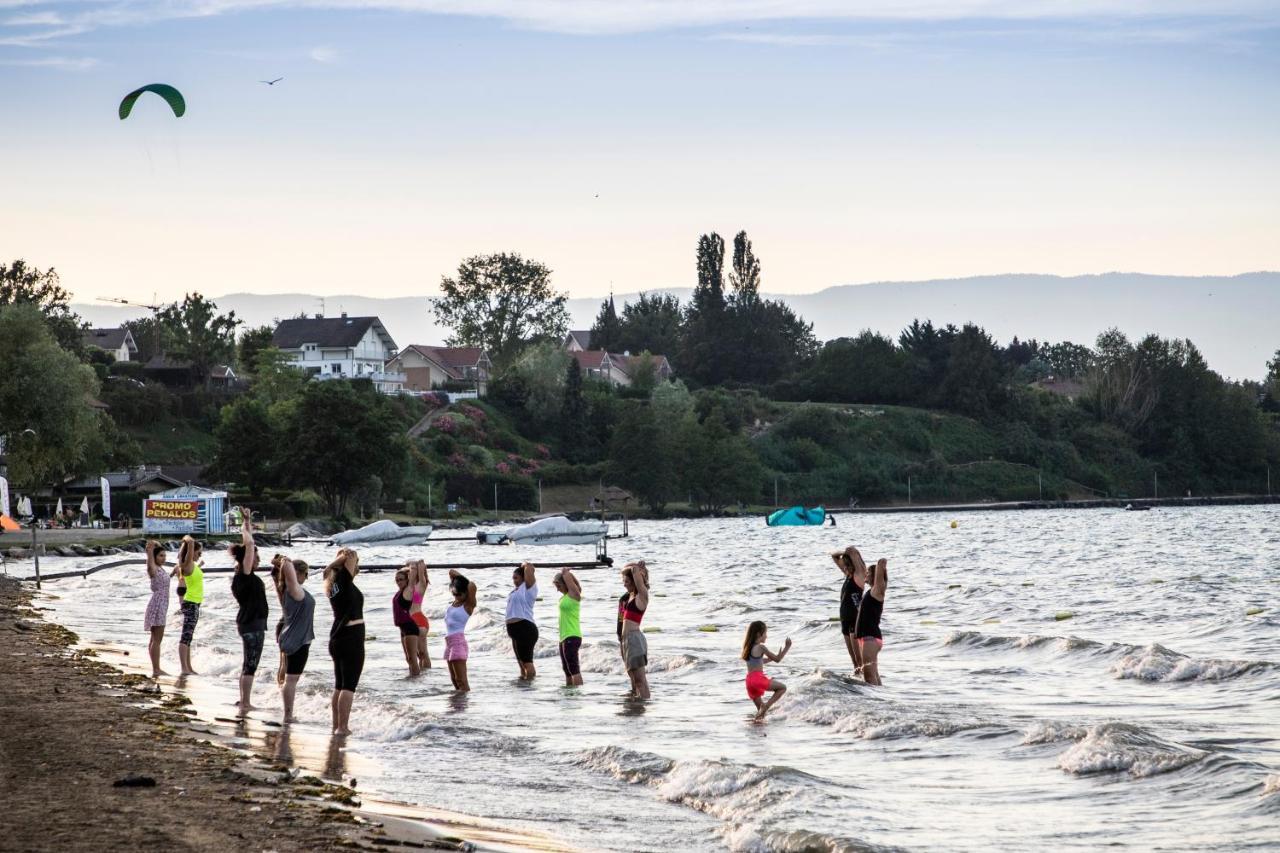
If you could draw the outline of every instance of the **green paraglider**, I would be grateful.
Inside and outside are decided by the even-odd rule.
[[[119,106],[119,118],[123,120],[129,116],[135,103],[141,95],[147,92],[151,92],[161,97],[168,103],[176,117],[180,117],[185,114],[186,106],[184,96],[175,88],[167,84],[150,84],[134,90],[124,97]]]

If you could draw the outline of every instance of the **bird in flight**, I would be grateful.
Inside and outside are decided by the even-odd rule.
[[[279,77],[272,80],[260,80],[259,82],[263,83],[267,85],[272,86],[284,79],[283,77]]]

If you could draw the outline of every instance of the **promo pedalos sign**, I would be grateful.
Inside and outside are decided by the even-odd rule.
[[[143,510],[143,532],[184,533],[204,532],[206,528],[204,501],[197,499],[145,499]]]

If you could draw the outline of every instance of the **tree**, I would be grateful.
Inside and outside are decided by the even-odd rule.
[[[826,343],[817,357],[810,374],[814,398],[833,402],[878,403],[894,403],[902,401],[908,382],[908,356],[889,339],[865,329],[856,338],[839,338]]]
[[[483,347],[498,366],[510,365],[526,347],[539,342],[559,342],[567,332],[566,294],[553,291],[550,280],[551,271],[544,265],[511,252],[466,258],[459,266],[456,277],[443,277],[441,284],[442,295],[432,300],[432,309],[439,322],[453,330],[449,345]]]
[[[621,351],[621,322],[616,311],[613,296],[612,295],[603,303],[590,332],[589,350],[617,351]]]
[[[173,348],[175,339],[174,331],[167,325],[162,323],[154,313],[151,317],[145,317],[123,323],[123,327],[130,331],[138,348],[138,360],[144,364],[156,356],[165,354]]]
[[[1275,406],[1280,406],[1280,350],[1277,350],[1273,359],[1267,362],[1268,373],[1263,383],[1263,390]]]
[[[620,326],[620,339],[615,351],[632,352],[648,351],[674,358],[678,356],[683,322],[683,314],[678,297],[666,294],[656,294],[651,296],[641,293],[636,301],[624,305]]]
[[[87,326],[69,307],[70,294],[60,285],[59,276],[53,268],[42,271],[35,267],[28,266],[25,260],[17,259],[7,265],[0,262],[0,306],[28,304],[35,306],[43,317],[44,323],[60,346],[79,355],[83,349],[82,332]]]
[[[761,274],[760,264],[753,252],[752,246],[745,231],[740,231],[735,238],[732,270],[730,274],[730,282],[740,303],[748,303],[757,299]]]
[[[682,422],[679,432],[683,485],[699,509],[713,512],[722,510],[730,504],[738,501],[749,502],[758,498],[764,471],[755,450],[744,437],[731,431],[718,412],[714,412],[701,422],[691,415]]]
[[[290,355],[275,347],[267,347],[258,351],[254,359],[255,364],[251,387],[254,395],[269,406],[294,400],[300,396],[309,379],[302,369],[298,368]]]
[[[566,366],[563,394],[563,400],[560,415],[560,434],[562,455],[574,462],[580,461],[586,448],[587,405],[583,392],[583,380],[580,366],[577,360],[571,358]]]
[[[235,354],[235,331],[240,322],[232,311],[225,315],[216,313],[217,305],[196,292],[186,295],[181,303],[171,303],[156,313],[156,321],[172,335],[166,355],[190,362],[193,375],[198,381],[207,382],[215,366],[232,362]]]
[[[726,304],[723,287],[724,240],[715,232],[700,236],[696,252],[697,283],[685,315],[684,334],[680,354],[681,372],[707,384],[719,383],[722,379],[724,362],[722,340],[726,330],[724,320]]]
[[[313,488],[323,497],[333,517],[342,516],[352,492],[370,483],[370,477],[391,478],[407,464],[407,443],[404,426],[398,419],[389,401],[375,391],[369,382],[333,381],[309,383],[291,413],[285,432],[284,466],[287,479],[297,486]]]
[[[1042,355],[1048,363],[1053,375],[1059,379],[1071,379],[1085,376],[1093,364],[1094,358],[1094,351],[1086,346],[1078,345],[1068,341],[1064,341],[1050,346]]]
[[[215,477],[243,484],[255,498],[260,497],[264,489],[275,481],[283,443],[265,403],[257,398],[245,396],[222,409],[220,423],[215,432],[216,450],[211,473]]]
[[[504,371],[500,382],[495,383],[499,396],[519,410],[536,433],[554,433],[564,401],[563,388],[571,358],[557,343],[543,342],[530,347],[511,365]],[[518,399],[508,399],[508,390],[518,390]]]
[[[0,436],[5,442],[9,476],[15,484],[29,489],[60,481],[65,476],[74,474],[87,457],[98,428],[97,416],[89,404],[99,389],[93,369],[62,348],[46,324],[40,309],[33,301],[0,307],[0,425]]]
[[[951,342],[946,371],[938,391],[938,399],[946,408],[976,417],[988,416],[1004,400],[1007,377],[1000,358],[1000,351],[993,338],[980,327],[973,324],[966,324]]]
[[[269,326],[264,325],[245,330],[241,336],[238,346],[237,361],[242,370],[248,373],[256,372],[258,354],[267,348],[271,348],[274,330]]]
[[[679,481],[676,471],[675,449],[670,429],[659,421],[652,406],[642,403],[633,403],[626,408],[615,429],[610,447],[609,475],[630,490],[653,512],[662,514],[667,503],[675,496]]]
[[[629,372],[631,380],[630,390],[648,396],[657,385],[657,364],[651,353],[645,351],[631,358],[629,366]]]

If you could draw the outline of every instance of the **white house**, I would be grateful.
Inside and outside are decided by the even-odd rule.
[[[273,333],[272,344],[290,356],[294,365],[317,379],[370,379],[382,393],[396,393],[403,389],[404,375],[385,371],[385,364],[397,355],[396,344],[377,317],[348,317],[345,313],[338,317],[294,318],[280,322]]]
[[[123,362],[134,360],[138,354],[138,347],[129,329],[121,327],[117,328],[87,329],[82,334],[82,343],[87,347],[93,347],[101,349],[114,355],[116,361]]]
[[[570,349],[569,354],[577,361],[584,376],[606,381],[616,386],[629,387],[634,380],[636,370],[643,357],[626,354],[609,353],[601,350],[578,350]],[[662,355],[651,355],[655,379],[661,381],[670,379],[673,374],[669,361]]]
[[[386,363],[386,372],[404,375],[404,390],[412,392],[424,392],[439,388],[464,386],[482,396],[486,393],[487,385],[492,369],[492,364],[484,349],[477,347],[441,347],[411,344]]]

